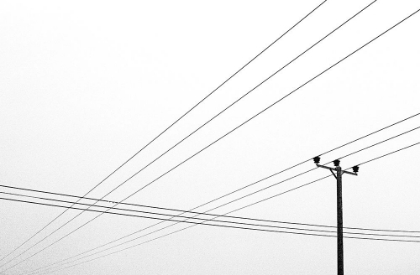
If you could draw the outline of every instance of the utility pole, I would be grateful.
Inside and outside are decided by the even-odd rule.
[[[359,169],[358,165],[353,167],[353,172],[346,171],[341,169],[340,165],[340,161],[339,159],[333,161],[335,168],[319,164],[320,160],[320,156],[316,156],[318,157],[312,158],[317,166],[318,167],[330,170],[333,175],[337,181],[337,266],[338,270],[337,275],[344,275],[344,258],[343,235],[343,215],[342,192],[342,175],[344,174],[357,175]]]

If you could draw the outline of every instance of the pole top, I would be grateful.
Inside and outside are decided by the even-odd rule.
[[[334,166],[338,167],[340,165],[340,161],[341,160],[337,159],[333,161],[334,165]]]

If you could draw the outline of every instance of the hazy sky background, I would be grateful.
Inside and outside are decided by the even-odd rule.
[[[82,195],[122,163],[322,1],[14,1],[0,1],[0,184]],[[413,17],[341,64],[131,198],[128,202],[183,209],[189,209],[382,127],[419,112],[420,18],[418,14]],[[55,273],[66,274],[336,274],[336,239],[199,226],[137,247],[133,249]],[[379,1],[229,110],[107,198],[111,200],[120,200],[182,161],[348,54],[420,7],[420,1]],[[350,17],[371,2],[328,0],[325,4],[238,75],[91,194],[95,199],[102,196]],[[420,230],[419,171],[420,145],[363,166],[358,177],[344,175],[344,226],[390,229]],[[336,225],[336,193],[334,177],[324,180],[236,213],[241,216],[297,222]],[[19,275],[98,246],[157,222],[152,220],[104,215],[71,236],[4,274]],[[345,274],[419,274],[420,243],[402,243],[345,239]],[[0,257],[6,255],[59,214],[61,209],[0,200]],[[420,141],[420,129],[404,136],[343,160],[342,167],[349,167],[369,159]],[[420,125],[420,116],[321,158],[326,162]],[[327,175],[328,170],[318,170],[216,211],[221,214]],[[41,249],[96,215],[87,213],[6,267]],[[235,195],[231,200],[314,167],[312,162],[303,165]],[[30,244],[35,242],[79,212],[69,210],[59,221]],[[136,241],[145,241],[186,226],[181,224]],[[198,210],[203,211],[222,203],[218,202]]]

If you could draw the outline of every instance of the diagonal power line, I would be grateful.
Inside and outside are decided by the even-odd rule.
[[[329,67],[320,73],[303,84],[296,89],[294,91],[303,87],[314,80],[315,79],[331,69],[359,51],[388,32],[407,20],[419,12],[420,10],[417,10],[411,14],[400,21],[394,25],[378,35],[351,53]],[[417,143],[415,144],[410,146],[410,147],[419,144]],[[297,187],[299,188],[303,187],[301,186],[302,187]]]
[[[211,203],[239,191],[256,184],[264,180],[268,179],[285,171],[289,170],[310,160],[312,160],[312,158],[309,159],[294,165],[279,172],[273,174],[269,176],[231,192],[222,196],[200,205],[189,210],[184,210],[178,215],[173,215],[170,220],[176,217],[180,217],[182,214],[186,213],[199,214],[192,217],[186,217],[190,219],[194,218],[199,215],[213,215],[206,213],[208,212],[229,204],[262,191],[266,190],[279,184],[297,177],[307,173],[314,170],[315,168],[309,170],[287,179],[269,186],[247,195],[206,211],[205,212],[195,212],[191,211]],[[348,142],[327,151],[319,155],[324,155],[331,152],[350,144],[373,135],[394,126],[409,120],[419,115],[420,113],[417,113],[398,121],[374,131]],[[384,143],[391,140],[412,132],[419,129],[420,125],[411,129],[378,142],[343,156],[340,158],[342,159]],[[107,243],[98,247],[94,248],[71,257],[61,261],[60,262],[66,261],[73,258],[78,257],[85,254],[119,241],[126,238],[158,225],[165,221],[162,221],[142,229],[118,239]],[[171,226],[175,225],[175,224],[164,227],[162,230]],[[134,204],[123,204],[126,205],[136,205]],[[174,222],[179,222],[181,221],[174,220]],[[120,245],[116,245],[111,248],[119,246]],[[175,210],[173,209],[169,209],[170,211]],[[109,248],[105,250],[109,250]]]
[[[187,217],[185,221],[207,213],[233,203],[261,192],[269,189],[290,180],[294,179],[317,169],[316,167],[310,169],[293,176],[281,181],[270,185],[253,192],[220,205],[210,209],[202,213],[194,215],[193,217]],[[412,129],[373,144],[340,157],[339,159],[343,159],[371,148],[378,145],[396,138],[409,133],[420,128],[419,126]],[[134,241],[141,238],[148,236],[152,234],[174,226],[183,221],[173,221],[177,223],[174,223],[154,231],[124,242],[113,246],[99,252],[93,253],[95,254],[109,250],[123,245]],[[163,221],[142,229],[118,239],[101,246],[82,253],[77,255],[78,256],[92,251],[118,241],[125,238],[141,232],[154,226],[163,223]],[[240,208],[233,211],[235,212],[253,205],[259,203],[259,202]],[[211,220],[216,219],[220,217],[224,217],[226,214],[218,216],[214,216]],[[293,191],[302,187],[302,186],[291,190]],[[290,192],[290,190],[285,192],[285,193]]]
[[[129,158],[88,191],[82,197],[88,196],[92,192],[118,171],[129,162],[164,134],[171,128],[186,116],[217,91],[249,65],[261,55],[270,48],[292,30],[313,13],[325,3],[329,0],[324,0],[319,4],[312,10],[290,28],[261,51],[239,69],[231,75],[218,86],[187,111],[167,127],[150,141]],[[66,213],[68,209],[66,209],[43,227],[14,249],[0,259],[0,262],[12,254],[30,241],[42,232],[53,223]]]
[[[183,210],[168,208],[146,205],[131,203],[125,203],[123,202],[119,205],[133,206],[143,208],[148,208],[160,210],[182,212],[178,215],[186,214],[185,213],[189,214],[212,215],[201,212],[192,211],[233,194],[243,190],[282,173],[305,163],[308,161],[312,161],[312,157],[299,163],[275,173],[270,175],[250,184],[244,186],[228,193],[224,195],[218,197],[200,205],[190,210]],[[110,203],[115,204],[119,202],[114,201],[104,200],[97,198],[86,197],[74,195],[63,193],[52,192],[43,190],[26,188],[19,187],[0,184],[0,187],[3,188],[22,191],[26,192],[39,193],[49,195],[59,196],[71,198],[81,199],[100,202],[105,203]],[[351,144],[368,137],[392,127],[414,118],[420,115],[420,112],[410,116],[393,123],[374,131],[357,138],[320,154],[318,155],[324,155],[337,150]],[[384,142],[400,136],[411,132],[419,128],[417,127],[394,136],[383,141],[370,146],[371,147]],[[80,200],[71,203],[77,205],[81,205],[88,206],[91,204],[85,204],[79,203]],[[100,207],[106,207],[105,205]],[[5,194],[4,192],[0,192],[1,193]]]
[[[205,126],[230,108],[248,95],[285,68],[309,51],[343,26],[377,1],[375,0],[337,27],[314,44],[271,75],[256,86],[206,122],[199,127],[184,138],[138,171],[102,197],[101,200],[107,196],[122,186],[160,158],[180,144]],[[123,202],[149,186],[161,178],[165,176],[208,148],[244,125],[257,116],[266,111],[265,109],[263,111],[236,127],[232,130],[218,139],[194,154],[152,181],[148,183],[138,190],[122,200],[120,201]],[[59,230],[68,224],[83,213],[83,211],[58,228],[41,240],[6,263],[6,264],[23,254],[30,249],[40,243]],[[101,213],[99,215],[85,223],[58,240],[51,244],[49,246],[18,263],[23,262],[39,253],[70,235],[102,215]],[[277,103],[281,101],[293,93],[291,93],[276,102]]]
[[[227,215],[244,209],[266,201],[272,199],[290,192],[295,191],[299,189],[310,185],[316,182],[318,182],[331,176],[333,175],[328,175],[310,182],[288,190],[258,201],[239,208],[228,212],[222,215]],[[380,159],[408,149],[420,144],[420,141],[404,147],[394,151],[385,154],[371,159],[367,161],[365,161],[358,165],[363,165]],[[162,236],[157,237],[151,240],[146,241],[139,244],[133,245],[127,248],[117,251],[118,252],[121,252],[138,246],[147,243],[161,238],[167,236],[183,231],[194,226],[197,226],[194,224],[187,227],[167,234]],[[110,255],[116,253],[117,252],[115,252],[112,253],[106,255]],[[348,168],[344,170],[348,170],[351,168]]]
[[[46,272],[51,273],[62,270],[86,263],[118,253],[134,248],[139,246],[159,239],[165,237],[175,234],[195,226],[200,225],[205,223],[205,221],[200,223],[191,225],[163,235],[154,238],[113,252],[103,255],[69,266],[63,268],[58,270],[47,271],[33,272],[28,274],[42,273]],[[239,208],[228,212],[220,216],[227,215],[244,209],[288,193],[310,185],[330,177],[333,175],[328,175],[307,183],[306,183],[294,188],[290,189],[255,202]],[[363,162],[358,165],[363,165],[394,154],[401,151],[406,150],[420,144],[420,141],[415,143],[393,151],[371,159]],[[381,240],[385,241],[387,239],[375,238],[368,238],[362,237],[346,236],[346,238],[354,239],[358,239]],[[106,250],[86,256],[86,258],[107,251]],[[316,234],[309,233],[297,234],[300,235],[306,235],[313,236]],[[327,237],[324,235],[320,234],[318,236]],[[388,241],[396,241],[394,240],[388,239]],[[291,233],[289,232],[280,232],[283,233]],[[416,241],[408,241],[411,242],[418,242]],[[343,170],[349,170],[349,168]],[[83,258],[75,260],[81,260]],[[216,217],[212,219],[216,219]]]
[[[337,65],[350,56],[357,52],[364,47],[377,39],[395,27],[400,24],[404,21],[419,11],[416,11],[416,12],[412,14],[408,17],[398,23],[384,32],[379,35],[361,47],[336,63],[325,70],[316,76],[305,83],[296,89],[300,89],[301,88],[329,70],[333,67]],[[271,106],[273,106],[272,104]]]
[[[229,217],[225,215],[203,214],[206,215],[210,215],[214,216],[214,219],[202,218],[190,218],[186,220],[181,220],[178,222],[198,225],[203,225],[219,227],[224,227],[226,224],[231,225],[231,224],[235,225],[251,227],[283,229],[300,231],[328,233],[335,233],[335,231],[329,230],[317,225],[311,224],[312,227],[322,228],[324,229],[317,229],[286,226],[273,225],[230,220],[217,220],[215,219]],[[72,206],[67,206],[54,202],[50,203],[40,202],[35,202],[23,199],[6,198],[0,197],[1,200],[25,203],[29,204],[53,207],[66,208],[76,210],[82,210],[84,209]],[[352,235],[375,236],[386,237],[409,238],[420,238],[420,235],[396,234],[371,233],[346,231],[344,233]],[[127,217],[145,218],[166,221],[171,221],[169,218],[159,218],[126,213],[106,212],[109,214]],[[234,217],[237,219],[254,221],[258,221],[259,219],[246,218],[242,217]],[[281,221],[269,220],[265,220],[265,222],[275,223],[279,224],[284,223]],[[86,211],[97,212],[105,212],[102,210],[90,209]],[[55,201],[47,198],[40,198],[41,200],[50,201]],[[154,215],[158,215],[173,216],[158,213]],[[7,194],[10,195],[21,196],[18,194]],[[379,229],[374,229],[374,231],[379,231]],[[72,203],[71,201],[67,201],[67,203]],[[173,220],[175,223],[179,220]],[[210,224],[206,222],[214,222]],[[327,227],[333,228],[333,226],[329,226]],[[368,230],[372,232],[372,229]]]
[[[279,184],[297,177],[312,171],[316,169],[314,168],[287,179],[269,186],[247,195],[206,211],[206,212],[193,212],[191,211],[218,199],[215,199],[209,202],[196,207],[188,211],[182,211],[182,213],[178,215],[173,215],[170,219],[166,219],[161,222],[155,224],[146,228],[137,231],[133,233],[108,243],[95,248],[76,255],[58,262],[59,263],[67,261],[70,259],[73,259],[85,254],[106,246],[145,230],[157,225],[165,221],[172,221],[177,223],[186,221],[173,220],[173,218],[178,217],[185,213],[191,213],[198,214],[192,217],[187,217],[187,219],[193,219],[197,216],[202,215],[212,215],[214,214],[207,214],[207,212],[214,210],[236,201],[252,195],[261,191],[266,190]],[[320,155],[325,155],[325,154],[333,151],[344,146],[370,136],[374,134],[413,118],[419,114],[415,114],[408,117],[398,121],[374,131],[370,133],[327,151]],[[353,152],[339,158],[342,159],[384,143],[391,140],[412,132],[419,129],[420,125],[416,127],[401,133],[375,143]],[[88,256],[91,256],[103,252],[122,245],[133,241],[143,237],[157,232],[157,231],[153,231],[153,232],[136,238],[125,242],[122,244],[115,245],[111,247],[96,253]],[[226,217],[226,215],[214,215],[214,219],[215,218]],[[176,224],[172,224],[159,230],[158,231],[174,226]],[[294,165],[282,171],[290,169],[298,165]],[[263,179],[269,178],[274,175],[279,174],[279,172],[267,177]],[[405,231],[400,231],[390,230],[393,232],[403,232]],[[260,180],[252,184],[254,184],[263,181]],[[55,265],[58,263],[54,263],[48,266]],[[240,190],[245,188],[241,188],[236,190]],[[236,191],[229,193],[230,195]],[[306,162],[307,161],[301,162],[301,164]],[[225,195],[219,198],[227,196]],[[351,229],[357,229],[356,227]],[[43,267],[39,269],[46,268]],[[237,209],[236,211],[241,210]]]
[[[26,191],[40,193],[50,195],[63,196],[73,198],[95,201],[115,204],[119,202],[116,201],[108,200],[103,200],[98,198],[94,198],[63,193],[53,192],[43,190],[26,188],[19,187],[0,184],[0,187],[22,191]],[[420,115],[420,112],[419,112],[397,121],[388,125],[345,143],[334,148],[328,150],[318,155],[324,155],[332,152],[373,135],[395,126],[402,123],[414,118]],[[240,188],[233,191],[227,194],[212,200],[208,202],[197,207],[198,208],[237,192],[256,184],[262,181],[270,178],[284,172],[303,164],[308,161],[312,161],[312,157],[308,159],[303,161],[290,167],[283,170],[275,173],[256,182],[252,183]],[[186,213],[192,213],[196,214],[198,212],[191,212],[193,211],[175,209],[165,208],[147,205],[128,203],[121,202],[120,205],[134,206],[141,207],[146,207]],[[412,131],[418,128],[416,126],[415,128],[397,135],[398,136]],[[75,203],[76,204],[81,200],[77,200]]]
[[[152,219],[166,221],[186,223],[191,223],[199,225],[209,225],[205,223],[198,223],[195,221],[212,222],[252,226],[272,228],[278,228],[294,230],[319,232],[330,233],[334,233],[336,231],[326,230],[337,227],[329,225],[310,224],[287,222],[277,220],[273,220],[226,215],[216,214],[201,212],[194,212],[199,215],[213,217],[214,219],[183,216],[178,214],[176,216],[164,213],[149,211],[148,212],[134,209],[120,208],[114,208],[114,210],[118,210],[121,212],[106,212],[108,214],[129,217]],[[18,202],[35,205],[64,208],[81,211],[85,209],[73,205],[69,206],[61,204],[59,203],[74,204],[78,206],[86,206],[89,204],[81,203],[75,203],[72,201],[55,199],[39,196],[26,195],[17,193],[1,192],[0,193],[7,196],[12,196],[12,198],[7,197],[0,197],[0,200]],[[399,232],[404,234],[395,235],[395,234],[362,233],[347,231],[344,233],[352,234],[391,237],[401,237],[420,238],[420,235],[407,235],[412,233],[416,233],[420,234],[420,231],[413,230],[381,229],[346,227],[342,227],[347,229],[370,232],[374,231],[389,232],[395,233]],[[90,209],[85,211],[105,213],[104,210],[94,209]],[[187,218],[186,220],[173,220],[166,217]],[[297,227],[295,226],[300,226],[321,228],[323,229],[312,229]],[[186,210],[176,210],[179,212],[190,212]],[[105,206],[95,206],[98,208],[108,208]],[[269,225],[265,223],[281,224],[279,225]],[[27,200],[29,199],[36,199],[37,201]],[[40,200],[47,202],[38,202]],[[153,216],[144,216],[147,215],[155,215]],[[134,213],[142,213],[140,214],[132,214]],[[18,197],[19,199],[13,198],[14,197]]]

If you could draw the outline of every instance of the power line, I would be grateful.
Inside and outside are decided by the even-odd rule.
[[[316,169],[317,168],[313,168],[286,179],[251,193],[244,196],[223,204],[208,210],[203,213],[200,213],[192,217],[187,217],[186,216],[187,220],[217,209],[244,198],[250,196],[267,189],[275,186],[279,184],[297,177],[307,173]],[[341,157],[339,158],[341,159],[345,158],[376,146],[385,142],[409,133],[419,128],[420,126],[412,129],[375,143]],[[88,253],[97,249],[108,245],[141,232],[165,221],[162,221],[158,223],[147,227],[130,234],[118,239],[90,250],[84,252],[70,258],[78,257],[79,256]],[[149,233],[124,242],[122,244],[118,244],[106,249],[101,251],[103,252],[108,250],[122,245],[144,237],[149,235],[163,230],[173,226],[182,221],[174,220],[175,223]],[[307,184],[294,188],[282,193],[283,194],[299,189],[310,184]],[[250,204],[233,211],[235,212],[251,206],[261,202],[262,201],[258,201],[258,202]],[[219,217],[225,217],[225,215],[215,215],[213,220]],[[176,216],[172,216],[169,220],[172,220]],[[96,252],[95,254],[101,252]],[[390,153],[386,154],[389,155]]]
[[[255,205],[260,203],[285,194],[299,189],[303,187],[305,187],[331,176],[332,175],[328,175],[328,176],[323,177],[313,181],[288,190],[269,197],[261,200],[240,208],[239,208],[224,214],[230,214],[244,209]],[[118,251],[119,252],[125,251],[125,250],[136,247],[145,243],[165,237],[192,227],[196,225],[191,225],[187,227],[158,237],[148,241],[135,245],[129,247]],[[420,144],[420,142],[418,142],[411,145],[402,148],[383,155],[382,156],[371,159],[363,163],[364,164],[377,160],[386,156],[389,156],[398,152],[411,148],[416,145]],[[115,253],[117,252],[112,252],[114,253],[108,254],[110,255]],[[348,168],[344,170],[347,170],[351,168]]]
[[[138,174],[174,148],[219,116],[235,104],[241,100],[285,68],[311,49],[320,43],[351,20],[361,13],[378,0],[375,0],[362,9],[314,44],[271,75],[256,86],[206,122],[199,127],[173,146],[128,178],[101,198],[101,200],[119,188]],[[263,110],[222,136],[172,168],[153,180],[122,200],[121,203],[130,198],[179,167],[216,143],[252,120],[286,98],[298,90],[298,88],[280,99],[273,104]],[[11,261],[18,257],[30,249],[43,241],[62,228],[83,213],[83,211],[49,234],[44,238],[15,257]],[[36,255],[42,251],[60,241],[101,216],[103,214],[100,214],[64,236],[47,247],[29,257],[28,259]],[[26,261],[24,260],[18,263]]]
[[[208,213],[198,213],[201,215],[210,216],[216,218],[230,218],[251,221],[258,222],[258,224],[252,223],[239,222],[230,220],[212,220],[204,218],[200,218],[177,215],[173,215],[156,212],[149,212],[132,209],[115,208],[113,209],[125,212],[131,212],[154,215],[167,217],[188,218],[188,220],[175,220],[171,220],[167,218],[159,218],[135,214],[130,214],[115,212],[108,212],[106,213],[121,216],[143,218],[177,222],[186,222],[190,223],[189,220],[208,221],[237,224],[241,225],[276,228],[322,232],[334,233],[336,231],[323,230],[305,229],[295,227],[277,226],[263,224],[260,222],[283,224],[287,223],[281,221],[273,220],[257,219],[234,216],[221,215]],[[8,195],[12,196],[29,198],[47,201],[56,203],[44,203],[25,200],[21,199],[17,199],[0,197],[1,200],[11,201],[45,206],[65,208],[82,211],[86,209],[82,208],[78,208],[73,205],[73,201],[60,200],[42,197],[39,197],[16,193],[0,192],[0,194]],[[371,233],[345,232],[349,234],[394,237],[405,237],[420,238],[420,236],[412,235],[390,235]],[[365,231],[388,231],[390,230],[368,229],[358,228],[358,230]],[[321,228],[324,228],[325,226],[313,224],[300,224],[302,225]],[[103,210],[90,209],[86,211],[105,213]],[[72,204],[71,206],[56,204],[60,202],[70,204]],[[410,233],[416,232],[420,234],[420,231],[409,231],[407,230],[403,232]],[[74,204],[78,205],[86,206],[90,204],[78,203]],[[98,208],[108,208],[105,206],[101,206],[97,205]],[[328,226],[328,228],[334,228],[334,226]],[[192,223],[199,224],[194,221]],[[395,230],[390,231],[395,232]]]
[[[97,257],[80,263],[57,270],[58,271],[69,268],[92,261],[101,258],[115,254],[141,245],[170,235],[186,230],[199,224],[193,224],[189,226],[157,237],[122,249],[103,255]],[[314,183],[330,177],[332,175],[328,175],[307,183],[299,186],[277,194],[269,197],[248,205],[228,212],[223,215],[226,215],[232,213],[257,204],[279,196],[299,189],[310,185]],[[413,147],[416,145],[420,144],[420,141],[410,145],[388,153],[371,159],[359,165],[366,164],[379,159]],[[379,238],[367,238],[361,237],[348,236],[345,238],[356,239],[384,240]],[[98,252],[92,254],[79,259],[87,258],[106,251],[115,247],[111,247],[111,248]],[[158,230],[142,236],[149,235],[160,230]],[[343,170],[349,170],[349,168]],[[120,245],[128,243],[126,242]],[[317,235],[316,233],[312,235]],[[326,237],[325,235],[321,237]],[[38,271],[34,273],[39,273]]]
[[[150,142],[128,160],[119,167],[106,178],[97,185],[87,193],[84,195],[86,196],[101,184],[105,180],[108,178],[123,166],[149,145],[153,142],[185,116],[195,108],[216,91],[242,70],[283,37],[293,29],[322,5],[328,0],[325,0],[309,13],[305,16],[273,42],[242,67],[230,77],[204,98],[198,103],[157,136]],[[170,151],[190,136],[210,122],[211,120],[203,125],[195,131],[166,151],[162,154],[126,180],[101,198],[104,198],[116,190],[139,173]],[[22,253],[12,259],[12,260],[18,257],[56,232],[83,213],[83,211],[62,226],[55,230],[45,238],[38,242],[34,245],[27,249]],[[33,236],[29,239],[31,239],[42,231],[59,217],[64,214],[66,210],[62,213]],[[220,112],[216,117],[221,114]],[[223,113],[226,109],[222,111]],[[10,255],[9,253],[6,257]]]
[[[195,219],[195,218],[187,216],[181,216],[184,214],[196,214],[202,216],[219,217],[253,221],[262,222],[296,225],[313,227],[336,228],[332,225],[314,224],[292,222],[288,221],[282,221],[265,219],[251,218],[239,216],[233,216],[209,213],[178,209],[131,203],[121,203],[121,205],[133,206],[139,208],[149,208],[180,213],[176,215],[155,212],[115,207],[114,210],[118,210],[135,212],[147,214],[151,214],[175,217],[181,217]],[[16,193],[12,193],[0,191],[0,194],[10,195],[51,201],[72,204],[68,209],[83,210],[85,209],[73,208],[71,207],[74,205],[88,206],[92,204],[48,198]],[[28,192],[38,193],[73,198],[82,198],[79,196],[63,193],[59,193],[42,190],[26,188],[4,185],[0,185],[0,187]],[[369,231],[399,232],[412,233],[420,233],[420,231],[401,230],[378,229],[354,227],[343,227],[347,229],[351,229]],[[87,197],[83,199],[111,203],[117,203],[113,201],[103,200]],[[107,206],[99,205],[95,205],[95,207],[108,208]],[[369,146],[364,148],[369,148],[373,146]],[[359,150],[355,152],[362,151]],[[396,136],[402,135],[400,134]],[[383,142],[379,142],[378,144]],[[199,208],[197,207],[193,209]]]
[[[317,78],[336,66],[348,58],[367,46],[402,23],[414,15],[418,13],[419,10],[417,10],[394,25],[378,35],[349,54],[318,74],[313,77],[297,88],[293,90],[288,94],[282,98],[267,107],[249,119],[226,134],[225,136],[243,125],[267,110],[272,107],[286,97],[290,95],[308,84]],[[223,135],[222,137],[215,141],[216,142],[219,140],[224,137]],[[203,150],[209,147],[205,147]],[[201,152],[200,150],[198,153]],[[210,144],[211,145],[215,143]]]
[[[294,228],[286,228],[287,229],[293,229],[306,231],[325,232],[329,232],[334,233],[333,231],[317,230],[310,230]],[[361,233],[363,235],[369,235],[391,237],[397,237],[399,236],[393,235],[371,234],[367,234]],[[208,225],[210,224],[199,223],[188,221],[181,221],[184,222],[191,223],[195,225]],[[235,223],[238,224],[254,226],[262,226],[260,225],[242,223]],[[248,228],[236,227],[231,227],[232,228],[246,229]],[[22,200],[5,199],[8,200],[16,201],[20,201]],[[40,205],[54,206],[56,205],[42,204]],[[355,234],[361,234],[352,232],[347,232],[346,233]],[[116,213],[109,212],[109,214],[113,214],[122,215]],[[412,236],[400,236],[403,237],[414,237]],[[73,209],[82,210],[82,209],[77,208],[73,208]],[[91,209],[87,211],[97,211],[92,209]],[[34,202],[22,201],[25,202],[32,203]],[[57,205],[58,207],[62,207],[64,206]],[[275,227],[278,228],[284,228],[286,227]],[[219,226],[217,225],[209,225],[212,226]],[[287,232],[281,232],[284,233],[289,233]],[[37,204],[41,204],[39,203],[34,203]],[[381,239],[376,239],[379,240],[383,240]],[[268,226],[262,225],[266,227]],[[226,227],[226,226],[222,226],[222,227]],[[250,229],[248,230],[252,230],[254,229]],[[5,198],[0,198],[3,199]],[[68,207],[71,208],[73,207]],[[130,216],[132,215],[127,215]],[[210,220],[205,220],[208,221]],[[231,226],[227,226],[228,227],[229,227]],[[420,236],[416,236],[419,237],[420,237]]]
[[[231,224],[243,226],[250,226],[266,228],[271,228],[292,230],[312,232],[335,233],[335,231],[323,229],[313,229],[285,226],[272,225],[241,222],[234,221],[228,220],[216,220],[216,218],[227,217],[223,215],[215,215],[213,219],[198,218],[192,217],[185,220],[171,220],[167,218],[162,218],[146,216],[135,214],[130,214],[114,212],[106,212],[108,214],[120,216],[129,217],[152,219],[165,221],[169,221],[193,224],[196,225],[206,225],[218,227],[226,227],[222,224]],[[77,210],[82,211],[85,209],[72,206],[67,206],[59,204],[37,202],[20,199],[8,198],[0,197],[0,200],[25,203],[30,204],[53,207],[63,208]],[[345,233],[354,235],[375,236],[387,237],[408,238],[420,238],[420,236],[414,235],[406,235],[384,234],[373,233],[355,232],[346,231]],[[105,213],[105,211],[92,209],[86,211],[94,212]],[[209,224],[205,222],[215,222],[220,224]],[[157,213],[153,213],[156,215],[168,216],[163,214]],[[50,199],[42,198],[40,199],[44,200],[51,201]],[[19,194],[12,194],[16,196],[19,196]],[[193,221],[194,220],[202,221],[201,222]],[[67,203],[73,203],[68,201]],[[138,212],[137,210],[132,212]],[[277,223],[281,223],[279,220]]]
[[[64,208],[83,211],[85,208],[80,208],[73,206],[67,206],[58,204],[37,202],[20,199],[8,198],[0,197],[0,201],[1,200],[31,204],[52,207]],[[319,232],[330,233],[335,233],[331,230],[325,230],[307,229],[288,227],[277,226],[257,224],[253,224],[231,221],[215,221],[217,222],[238,224],[245,225],[261,227],[265,227],[280,228],[296,230]],[[129,217],[133,217],[151,219],[157,220],[178,222],[177,220],[171,220],[167,218],[162,218],[146,216],[139,215],[133,214],[129,214],[114,212],[106,212],[101,210],[91,209],[85,211],[104,213],[108,214]],[[179,222],[192,224],[201,225],[205,225],[220,226],[215,224],[207,224],[189,220],[180,220]],[[420,236],[413,236],[415,235],[407,236],[390,235],[376,234],[372,234],[376,236],[399,237],[409,237],[420,238]],[[190,218],[197,220],[205,222],[206,221],[212,221],[212,220],[200,218]],[[355,233],[349,232],[349,234],[358,234],[365,235],[365,233]],[[43,199],[48,201],[50,199]],[[160,213],[155,215],[161,215]]]
[[[359,166],[364,165],[373,161],[375,161],[384,157],[389,156],[402,151],[413,147],[420,144],[420,141],[415,143],[401,148],[385,154],[378,157],[373,158],[367,161],[360,163]],[[255,205],[265,201],[269,200],[278,196],[286,193],[284,192],[277,194],[261,200],[237,209],[226,214],[229,214]],[[327,178],[325,177],[308,184],[305,184],[289,190],[285,192],[288,192],[293,191],[311,184],[322,179]],[[348,170],[352,168],[350,166],[349,168],[343,169],[344,170]],[[327,176],[330,177],[331,175]]]
[[[216,207],[214,207],[204,212],[204,213],[218,209],[225,206],[256,194],[278,185],[287,181],[291,180],[308,173],[315,170],[317,168],[314,168],[307,170],[298,174],[281,181],[270,185],[243,196],[230,201]],[[400,136],[403,134],[399,134],[392,137],[378,142],[372,145],[367,146],[363,148],[343,156],[339,158],[342,159],[368,149]],[[133,235],[141,232],[145,230],[150,228],[150,226],[145,228],[144,228],[117,240],[118,241],[122,239]],[[176,224],[171,224],[159,230],[156,231],[159,231],[173,226]],[[416,128],[410,130],[403,133],[404,134],[411,132],[420,127],[416,127]],[[146,235],[143,235],[135,239],[137,239],[142,237]],[[154,225],[157,225],[161,223],[158,223]]]
[[[125,250],[121,250],[97,257],[83,262],[79,263],[57,270],[51,271],[46,271],[49,272],[45,274],[48,274],[64,270],[70,268],[96,260],[102,258],[124,251]],[[385,240],[386,239],[374,238],[352,237],[346,236],[343,238],[350,239],[368,240],[381,241],[385,241]],[[335,236],[330,236],[318,234],[297,234],[300,235],[312,236],[323,237],[334,237],[335,239]],[[274,233],[286,233],[284,232],[271,232]],[[395,242],[394,240],[386,240],[386,241]]]
[[[319,4],[312,10],[296,23],[280,36],[277,38],[260,52],[229,77],[192,107],[156,136],[133,155],[125,161],[119,166],[98,183],[86,193],[83,197],[87,196],[104,182],[118,171],[140,153],[159,138],[171,128],[196,108],[203,102],[238,74],[243,70],[250,64],[292,30],[313,13],[325,3],[328,1],[324,0]],[[9,256],[27,243],[48,227],[59,218],[68,210],[66,209],[34,234],[13,250],[9,253],[1,258],[0,262],[4,259]]]
[[[313,168],[308,170],[286,179],[276,183],[269,186],[243,196],[208,210],[203,213],[206,213],[212,211],[232,203],[240,200],[246,197],[248,197],[257,193],[268,189],[289,180],[296,178],[300,176],[316,169],[317,168]],[[176,225],[179,221],[178,222],[164,227],[149,233],[139,236],[135,238],[113,246],[102,251],[102,252],[125,244],[152,234],[163,230]],[[330,177],[328,176],[316,180],[312,182],[293,188],[279,194],[282,195],[294,191],[318,181]],[[222,216],[244,209],[262,202],[268,200],[266,199],[259,201],[255,202],[234,210],[224,214]],[[111,242],[101,246],[102,247],[125,238],[141,232],[147,229],[151,228],[151,226],[142,229]],[[341,159],[360,152],[366,149],[374,147],[371,145],[339,158]],[[385,141],[381,141],[374,144],[377,145],[382,143]],[[275,195],[275,196],[267,198],[270,199],[279,195]],[[214,217],[212,220],[216,219],[218,217]],[[389,137],[386,141],[390,140]],[[195,218],[197,215],[192,217]],[[157,224],[162,223],[161,221]],[[191,227],[196,225],[192,225]],[[96,248],[92,250],[96,250]]]
[[[361,163],[358,165],[363,165],[371,162],[382,158],[393,154],[401,151],[415,146],[419,144],[420,144],[420,142],[416,142],[416,143],[410,145],[399,149],[388,153],[375,158],[369,160]]]
[[[308,173],[314,170],[316,170],[316,167],[315,167],[288,178],[279,182],[272,184],[268,186],[255,191],[241,197],[235,199],[231,201],[218,206],[207,211],[217,210],[215,209],[217,209],[237,201],[241,200],[245,198],[256,194],[263,191],[267,190],[271,188],[287,181],[291,180]],[[369,149],[401,136],[412,132],[416,130],[420,129],[420,125],[416,127],[399,134],[395,135],[384,140],[382,140],[373,144],[347,154],[339,158],[342,159],[348,157],[361,152]],[[329,163],[324,163],[327,164]]]

